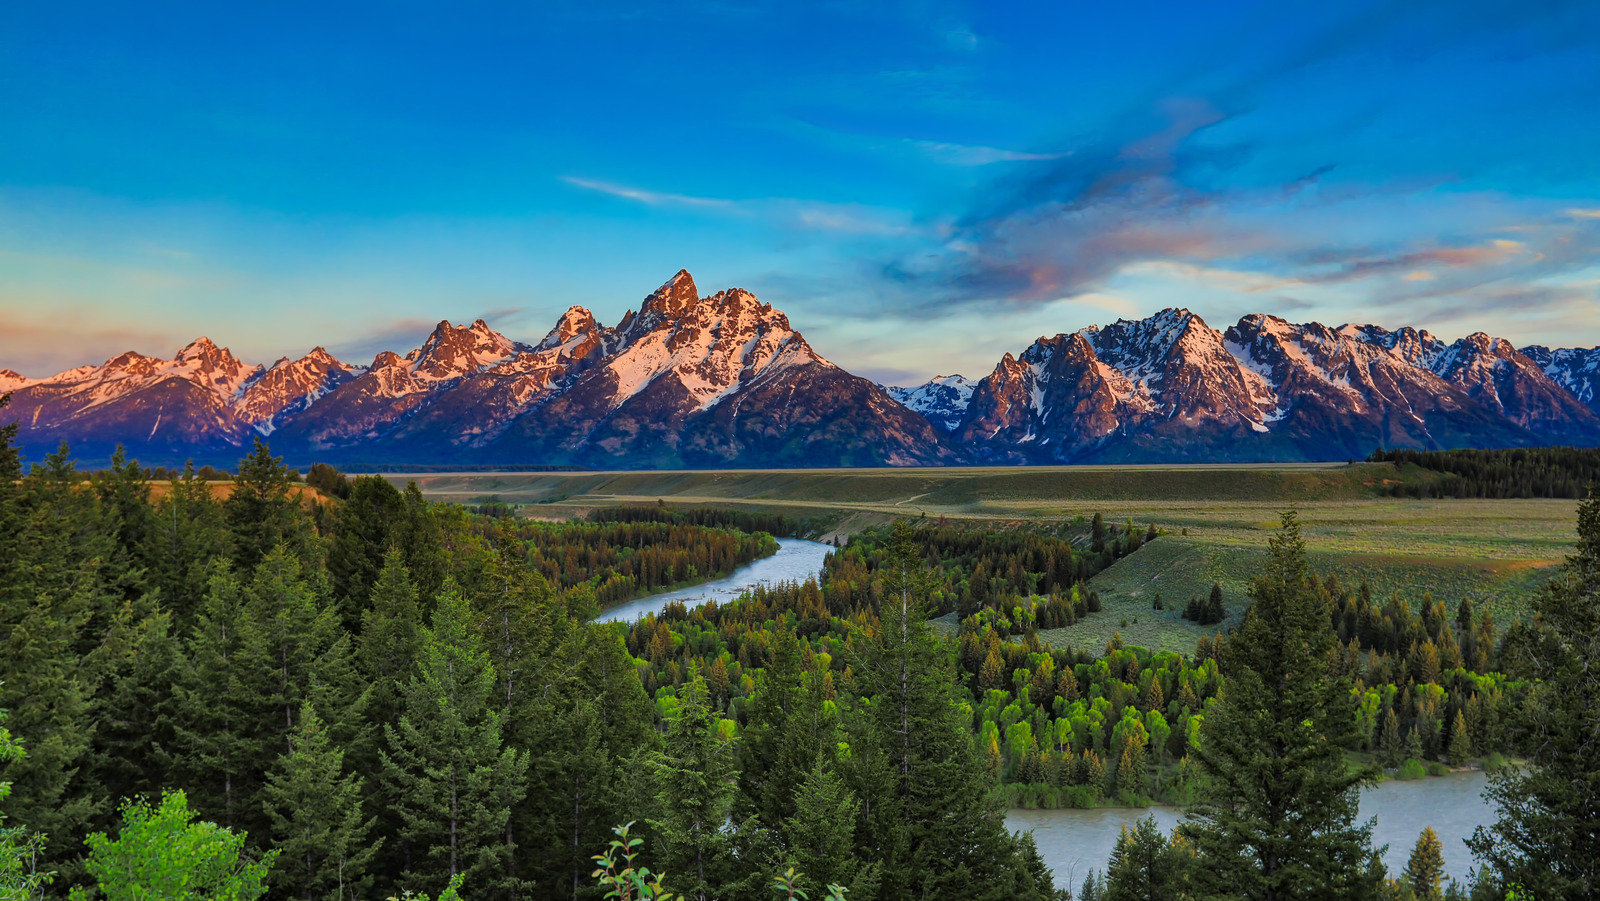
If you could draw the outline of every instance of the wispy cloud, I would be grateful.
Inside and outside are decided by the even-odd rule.
[[[1001,162],[1034,162],[1059,159],[1067,154],[1061,153],[1020,151],[988,146],[921,140],[909,140],[910,144],[928,156],[945,163],[958,166],[983,166]]]
[[[676,205],[719,208],[729,208],[735,205],[734,201],[729,200],[647,190],[603,181],[572,176],[563,176],[561,180],[574,186],[620,198],[631,200],[653,206],[668,205]]]
[[[903,211],[861,204],[825,202],[781,197],[742,199],[712,198],[643,189],[607,182],[565,176],[562,180],[576,186],[655,207],[675,205],[703,209],[710,213],[755,218],[777,228],[871,236],[888,236],[901,235],[916,230],[909,214]]]
[[[153,356],[165,357],[172,354],[195,336],[179,336],[168,331],[127,328],[104,328],[81,324],[93,321],[95,317],[72,311],[59,311],[48,321],[29,320],[12,314],[0,313],[0,368],[11,369],[33,378],[45,377],[79,366],[97,364],[131,350]]]

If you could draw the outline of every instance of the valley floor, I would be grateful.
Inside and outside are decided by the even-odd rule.
[[[392,474],[397,484],[414,479],[430,498],[463,502],[493,498],[519,506],[520,515],[561,520],[599,506],[657,502],[772,512],[812,519],[827,538],[908,515],[999,521],[1086,521],[1098,511],[1110,522],[1154,523],[1166,535],[1096,576],[1091,585],[1103,598],[1104,612],[1044,636],[1053,643],[1099,649],[1118,630],[1129,644],[1189,652],[1204,630],[1178,616],[1187,601],[1220,582],[1230,610],[1241,608],[1247,584],[1283,509],[1298,509],[1313,562],[1351,587],[1365,579],[1379,599],[1395,591],[1416,607],[1426,592],[1453,608],[1463,596],[1489,608],[1503,624],[1524,615],[1532,592],[1569,551],[1577,502],[1569,500],[1409,500],[1380,495],[1383,485],[1417,476],[1386,464],[1341,464],[1183,465],[1100,467],[964,468],[519,473]],[[1166,610],[1152,609],[1158,593]]]

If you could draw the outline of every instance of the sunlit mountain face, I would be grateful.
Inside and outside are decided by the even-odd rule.
[[[6,375],[12,399],[0,416],[20,424],[19,440],[37,454],[65,441],[89,459],[122,445],[145,462],[228,461],[259,437],[293,458],[425,464],[528,464],[620,468],[747,466],[886,466],[1006,463],[1329,460],[1364,456],[1379,447],[1486,447],[1600,443],[1600,420],[1587,376],[1593,352],[1516,346],[1480,332],[1449,343],[1424,332],[1367,325],[1324,326],[1255,313],[1220,331],[1185,309],[1039,338],[980,378],[943,375],[917,386],[884,387],[839,368],[817,353],[783,313],[738,287],[702,296],[688,272],[680,271],[610,327],[574,306],[538,341],[518,342],[479,320],[463,327],[441,321],[422,345],[404,354],[383,351],[364,367],[341,362],[319,346],[301,359],[251,366],[202,337],[167,361],[131,353],[38,380]]]

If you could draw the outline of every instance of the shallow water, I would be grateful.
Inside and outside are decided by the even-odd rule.
[[[679,600],[691,608],[712,599],[722,603],[730,601],[746,590],[760,583],[801,582],[820,575],[826,554],[835,549],[830,545],[808,540],[785,538],[778,539],[779,549],[774,555],[757,560],[737,570],[728,577],[686,588],[647,596],[609,609],[596,617],[596,621],[613,621],[632,622],[649,613],[659,612],[670,601]]]
[[[1443,843],[1446,875],[1465,881],[1477,868],[1464,842],[1477,826],[1492,823],[1494,811],[1481,796],[1487,780],[1483,772],[1471,772],[1411,781],[1387,781],[1363,792],[1359,813],[1363,819],[1375,817],[1374,844],[1390,846],[1383,857],[1391,875],[1397,875],[1405,866],[1420,831],[1431,825]],[[1130,827],[1147,815],[1154,815],[1160,828],[1168,834],[1181,818],[1181,811],[1174,808],[1129,809],[1103,808],[1086,810],[1012,810],[1007,813],[1007,825],[1016,830],[1032,829],[1044,862],[1053,869],[1058,886],[1077,890],[1090,869],[1103,871],[1124,823]]]

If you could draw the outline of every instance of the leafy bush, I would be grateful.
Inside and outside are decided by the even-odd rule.
[[[1427,775],[1427,771],[1422,761],[1413,758],[1405,761],[1399,768],[1396,777],[1401,780],[1413,780],[1422,779]]]

